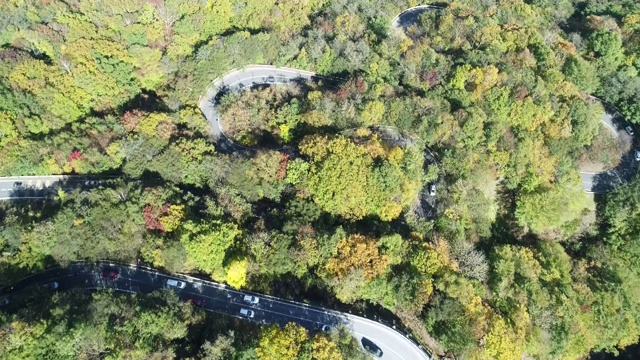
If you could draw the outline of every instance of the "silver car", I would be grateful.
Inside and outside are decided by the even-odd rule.
[[[252,318],[255,316],[255,312],[252,310],[244,308],[241,308],[240,313],[241,316],[248,318]]]
[[[183,281],[172,279],[167,279],[167,282],[166,282],[168,286],[176,288],[183,289],[186,287],[186,283]]]
[[[249,295],[244,295],[244,299],[243,297],[244,302],[255,305],[259,303],[259,298],[255,296]]]

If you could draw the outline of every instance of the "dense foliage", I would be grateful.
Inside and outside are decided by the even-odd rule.
[[[110,177],[98,186],[61,191],[53,201],[2,202],[0,280],[3,284],[52,264],[79,259],[140,260],[168,271],[201,273],[228,284],[285,297],[365,307],[371,303],[390,310],[435,353],[485,359],[578,359],[593,350],[623,348],[640,338],[640,310],[638,250],[638,180],[594,201],[581,190],[578,164],[588,161],[604,167],[616,165],[616,148],[599,123],[605,108],[594,96],[616,106],[628,121],[640,125],[640,5],[634,0],[452,0],[442,10],[425,12],[407,32],[390,28],[392,17],[412,4],[405,1],[337,0],[221,0],[31,1],[0,1],[0,175],[87,174]],[[61,308],[49,322],[21,323],[20,314],[3,315],[3,327],[16,326],[34,339],[41,333],[48,343],[92,343],[83,336],[111,344],[111,352],[147,354],[184,348],[175,341],[206,320],[171,299],[153,300],[170,309],[167,319],[142,306],[122,320],[122,328],[101,329],[105,313],[84,312],[81,324],[92,331],[80,332],[63,318],[68,304],[89,294],[57,295],[48,306]],[[209,125],[196,107],[210,80],[248,64],[284,65],[318,72],[335,80],[333,84],[307,84],[247,90],[222,98],[223,129],[244,145],[259,145],[266,136],[279,146],[239,152],[223,151],[208,139]],[[348,359],[347,344],[316,337],[294,326],[262,329],[258,343],[236,345],[264,360],[282,354],[308,359],[309,350],[333,360],[338,352]],[[119,331],[132,331],[143,322],[177,324],[170,333],[138,334],[119,342]],[[211,338],[202,350],[221,355],[236,338]],[[16,358],[43,350],[31,340],[32,348],[16,348]],[[423,186],[437,182],[436,198],[424,196]],[[62,354],[79,354],[80,348],[55,348]],[[125,300],[116,298],[113,309],[124,306]],[[91,303],[108,301],[99,293]]]
[[[175,358],[212,360],[235,359],[282,359],[268,354],[288,354],[287,358],[300,358],[312,360],[362,359],[355,340],[343,328],[334,334],[318,333],[310,334],[304,329],[290,322],[283,330],[277,327],[263,327],[213,314],[208,314],[186,302],[180,301],[174,293],[169,290],[142,295],[124,295],[111,292],[99,292],[92,294],[84,292],[60,293],[42,298],[43,293],[33,292],[23,295],[21,308],[10,314],[0,314],[0,351],[5,359],[169,359]]]

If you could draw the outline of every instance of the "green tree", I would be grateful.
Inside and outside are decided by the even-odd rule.
[[[211,275],[216,279],[224,279],[224,272],[223,263],[226,255],[226,251],[234,244],[235,240],[241,233],[237,225],[218,221],[209,221],[205,223],[197,223],[192,221],[188,221],[182,225],[183,230],[180,237],[180,241],[183,245],[187,253],[187,261],[198,269]]]
[[[619,33],[603,29],[601,30],[597,30],[589,36],[589,42],[590,48],[598,54],[597,63],[600,71],[601,71],[605,74],[609,74],[617,69],[618,66],[620,65],[624,58],[624,54],[622,44],[622,38]]]
[[[304,186],[310,193],[314,201],[328,212],[350,219],[360,219],[367,215],[377,215],[386,222],[399,216],[402,209],[415,199],[420,188],[421,158],[417,152],[410,149],[406,151],[400,163],[394,164],[387,159],[389,153],[376,138],[372,139],[363,145],[358,145],[346,137],[338,137],[330,139],[325,137],[307,137],[300,146],[303,154],[311,158],[311,168]]]
[[[579,220],[586,206],[586,199],[578,175],[574,174],[571,177],[551,186],[550,188],[541,188],[533,192],[529,192],[521,193],[517,203],[515,215],[520,225],[529,227],[533,232],[542,233],[546,231],[563,229],[567,231],[571,232],[571,228],[577,226],[574,221]],[[572,225],[567,228],[566,225]]]
[[[599,87],[599,80],[596,68],[589,62],[583,59],[579,56],[570,56],[565,62],[563,70],[567,79],[575,84],[583,91],[589,93],[594,93]]]

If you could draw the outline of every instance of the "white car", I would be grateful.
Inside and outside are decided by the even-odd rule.
[[[635,159],[636,161],[640,161],[640,149],[636,149],[635,152]]]
[[[429,187],[429,195],[433,197],[434,196],[436,196],[436,186],[435,184],[431,184]]]
[[[240,313],[241,316],[248,318],[253,318],[255,314],[256,313],[252,310],[244,308],[241,308]]]
[[[168,286],[177,288],[182,289],[183,289],[186,287],[186,283],[183,281],[172,279],[168,279],[166,283],[167,283]]]
[[[249,295],[244,295],[244,296],[243,300],[247,303],[252,304],[254,305],[259,303],[259,298],[255,296]]]

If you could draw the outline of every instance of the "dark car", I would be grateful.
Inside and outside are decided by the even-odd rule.
[[[374,343],[370,340],[364,337],[361,340],[362,345],[364,348],[366,350],[371,354],[376,357],[382,357],[383,353],[381,349]]]
[[[59,283],[55,281],[51,282],[50,282],[42,284],[42,288],[43,288],[47,290],[55,290],[59,288]]]
[[[13,183],[13,186],[17,188],[23,187],[23,183],[21,181],[17,181]]]
[[[191,304],[198,307],[203,307],[207,304],[206,303],[205,299],[191,298],[190,297],[187,301]]]
[[[634,134],[634,131],[632,127],[629,125],[628,125],[625,127],[625,131],[631,136],[635,135]]]
[[[101,276],[104,277],[113,279],[117,279],[119,275],[119,274],[116,270],[106,269],[101,271]]]

